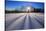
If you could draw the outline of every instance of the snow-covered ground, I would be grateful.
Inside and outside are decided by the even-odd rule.
[[[45,27],[43,26],[44,24],[44,14],[42,13],[8,13],[10,14],[6,14],[6,29],[9,30],[16,30],[29,29],[37,29]]]

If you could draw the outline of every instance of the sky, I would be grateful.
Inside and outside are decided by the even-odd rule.
[[[44,2],[44,0],[5,0],[8,1],[26,1],[37,2]]]
[[[32,6],[34,8],[39,8],[43,9],[44,5],[44,3],[36,2],[32,2],[20,1],[6,1],[6,5],[4,6],[6,6],[6,10],[13,10],[17,9],[20,10],[22,6]]]

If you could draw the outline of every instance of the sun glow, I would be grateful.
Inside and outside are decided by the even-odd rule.
[[[27,7],[27,11],[30,11],[30,7]]]
[[[30,7],[27,7],[28,10],[30,10]]]

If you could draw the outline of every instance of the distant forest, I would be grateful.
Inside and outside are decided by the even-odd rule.
[[[44,13],[44,9],[35,9],[34,7],[34,11],[26,12],[28,11],[22,11],[16,10],[8,11],[10,10],[5,10],[5,13],[33,13],[31,12],[37,13],[35,12],[39,13],[37,12],[42,13]]]

